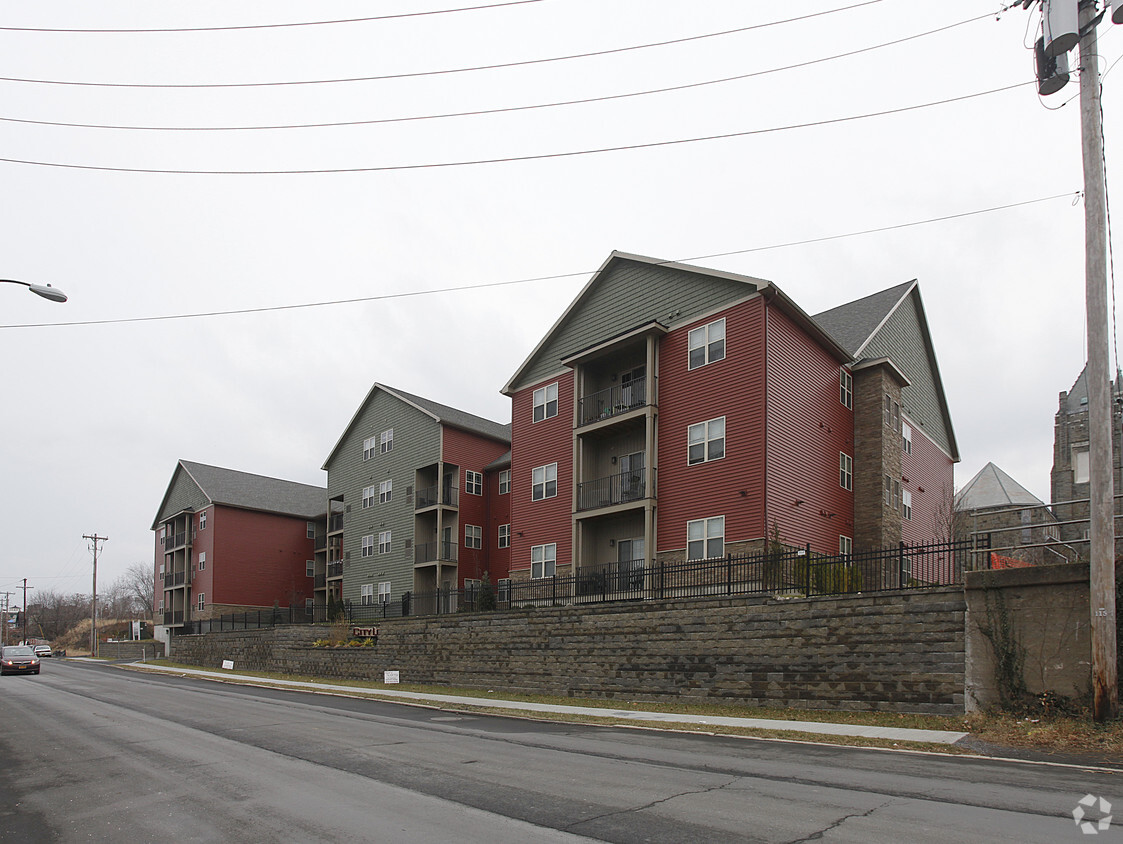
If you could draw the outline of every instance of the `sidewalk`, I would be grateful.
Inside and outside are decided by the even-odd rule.
[[[522,702],[488,698],[411,692],[388,689],[372,689],[324,683],[261,678],[233,672],[164,667],[135,662],[127,664],[129,668],[186,676],[196,676],[235,681],[255,685],[292,688],[310,691],[344,693],[375,698],[395,698],[444,704],[478,706],[527,712],[542,712],[613,718],[621,721],[675,724],[689,724],[791,731],[823,735],[848,736],[952,745],[969,735],[963,732],[882,727],[856,724],[836,724],[819,722],[709,716]]]

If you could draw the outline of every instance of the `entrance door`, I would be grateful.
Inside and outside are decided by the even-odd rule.
[[[618,567],[617,589],[621,591],[633,591],[642,589],[644,581],[645,553],[645,542],[642,537],[617,541]]]

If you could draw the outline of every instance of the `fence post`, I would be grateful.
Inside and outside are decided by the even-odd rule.
[[[732,554],[726,554],[726,565],[727,597],[732,595]]]
[[[812,574],[811,570],[812,562],[810,547],[810,543],[805,543],[805,567],[806,571],[805,578],[805,594],[808,598],[811,596]]]

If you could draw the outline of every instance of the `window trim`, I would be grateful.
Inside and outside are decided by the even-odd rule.
[[[903,520],[910,521],[912,520],[912,493],[908,490],[902,488],[901,495],[901,508]]]
[[[197,570],[201,572],[206,569],[206,551],[200,551],[198,557]]]
[[[844,368],[840,368],[840,403],[848,409],[853,409],[853,375]]]
[[[392,581],[380,581],[378,584],[377,596],[378,604],[380,605],[389,603],[392,596]]]
[[[370,606],[374,604],[374,583],[360,584],[360,605],[365,606]]]
[[[314,577],[315,571],[315,560],[306,560],[306,577]]]
[[[205,593],[199,591],[197,599],[197,611],[204,611],[206,604],[206,599]]]
[[[839,469],[839,475],[840,487],[849,491],[853,491],[853,458],[844,452],[840,452]]]
[[[379,503],[382,504],[390,503],[392,500],[392,478],[379,482],[379,490],[378,495]]]
[[[361,536],[361,557],[366,558],[374,555],[375,541],[374,543],[375,538],[374,534],[369,534]]]
[[[362,493],[362,498],[361,509],[368,509],[374,506],[375,492],[374,493],[375,487],[371,485],[363,488]]]
[[[510,548],[511,532],[511,525],[509,524],[502,524],[498,526],[498,533],[497,548],[503,549]]]
[[[482,549],[482,541],[483,531],[482,526],[468,524],[464,524],[464,547],[468,549]]]
[[[483,473],[470,470],[465,470],[465,493],[473,495],[482,496],[484,487],[483,483],[484,479]]]
[[[206,529],[207,521],[207,510],[199,511],[198,518],[198,530],[202,531]]]
[[[532,394],[532,424],[536,424],[558,416],[560,404],[559,395],[559,382],[556,381],[534,390]],[[542,408],[542,416],[539,417],[538,409]],[[553,399],[549,398],[552,390]],[[541,401],[538,400],[541,393]]]
[[[372,459],[375,455],[375,444],[376,438],[372,435],[371,437],[365,438],[363,444],[363,458],[364,462]]]
[[[499,472],[498,483],[498,491],[500,495],[509,494],[511,482],[511,469],[504,469]]]
[[[904,454],[912,454],[912,436],[913,430],[911,426],[906,423],[902,422],[902,449]]]
[[[547,543],[531,547],[531,579],[543,579],[556,576],[557,554],[557,543]],[[540,573],[536,575],[534,569],[538,564]],[[540,555],[541,559],[535,560],[535,555]]]
[[[716,559],[725,556],[725,515],[720,515],[687,521],[687,544],[686,548],[688,561]],[[709,544],[720,538],[721,544],[721,550],[719,554],[711,555]],[[698,539],[691,539],[691,527],[695,525],[702,525],[702,537]],[[691,545],[699,542],[703,543],[701,549],[703,556],[691,556]],[[711,523],[721,522],[721,533],[710,534]]]
[[[727,429],[726,421],[727,417],[725,415],[688,426],[688,456],[687,465],[692,466],[723,459],[726,453]],[[702,458],[697,460],[691,459],[691,448],[698,445],[702,446]],[[713,424],[721,422],[721,437],[710,437],[710,429]],[[711,456],[711,443],[717,443],[720,439],[721,445],[721,454],[715,457]],[[692,432],[701,427],[703,439],[696,441],[691,440]]]
[[[379,436],[379,454],[385,454],[393,451],[394,441],[394,430],[393,427],[381,432]]]
[[[392,530],[387,530],[378,532],[378,553],[381,554],[391,553],[392,547]]]
[[[558,462],[532,468],[532,501],[538,501],[556,497],[558,493]],[[540,483],[536,479],[537,475],[541,470],[543,479]],[[554,486],[553,493],[549,492],[551,481]],[[542,490],[542,494],[538,496],[537,491],[540,486]],[[552,469],[553,480],[549,479]]]
[[[839,534],[839,555],[845,555],[847,556],[852,555],[853,551],[852,538],[844,535]]]
[[[689,330],[687,339],[688,353],[688,371],[698,369],[712,363],[719,362],[727,357],[727,325],[725,316]],[[721,323],[721,350],[720,357],[711,357],[711,348],[720,341],[711,339],[711,329]],[[697,349],[703,350],[703,360],[699,363],[695,364],[692,359],[692,353]],[[695,345],[695,336],[698,332],[702,332],[703,340],[700,345]]]

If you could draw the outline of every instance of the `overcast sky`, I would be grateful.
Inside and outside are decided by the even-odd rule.
[[[919,279],[962,456],[955,478],[960,487],[990,460],[1047,502],[1058,391],[1068,389],[1085,363],[1083,212],[1077,81],[1043,102],[1032,85],[1035,14],[980,0],[815,0],[794,4],[714,0],[538,0],[487,9],[361,21],[354,19],[452,9],[440,0],[270,2],[6,4],[0,18],[0,227],[5,245],[0,276],[63,288],[71,301],[53,304],[12,285],[0,285],[2,387],[0,593],[21,587],[89,593],[93,561],[84,533],[109,536],[99,559],[99,592],[132,563],[153,561],[152,522],[178,458],[309,483],[326,484],[322,463],[373,381],[385,383],[500,421],[509,421],[509,403],[498,391],[613,248],[769,279],[811,314],[914,278]],[[1117,70],[1103,80],[1108,173],[1123,137]],[[371,298],[368,302],[150,322],[147,318]],[[1101,72],[1123,54],[1123,31],[1100,27]],[[230,129],[313,123],[354,124],[312,128]]]

